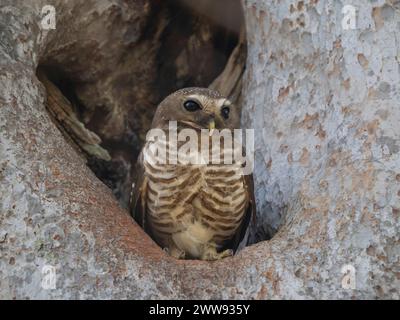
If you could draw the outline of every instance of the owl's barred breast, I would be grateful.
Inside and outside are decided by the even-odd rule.
[[[244,179],[241,173],[241,164],[179,164],[160,163],[160,158],[156,154],[144,158],[144,164],[145,174],[148,180],[146,202],[147,223],[155,240],[163,247],[175,246],[193,258],[200,258],[205,247],[214,246],[218,249],[222,247],[226,241],[233,237],[241,223],[248,204],[249,198]],[[153,142],[146,144],[144,152],[150,149]],[[173,153],[167,148],[167,156]]]

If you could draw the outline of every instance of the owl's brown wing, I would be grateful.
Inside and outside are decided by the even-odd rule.
[[[147,182],[148,184],[147,178],[144,173],[145,173],[143,162],[143,153],[141,152],[138,157],[135,169],[135,178],[131,195],[130,204],[130,210],[131,214],[140,226],[146,231],[146,210]]]
[[[250,229],[254,227],[256,222],[256,206],[255,201],[254,190],[253,175],[244,175],[243,177],[248,194],[249,202],[247,207],[241,224],[239,227],[235,236],[228,245],[228,247],[233,249],[235,252],[242,249],[248,244],[249,238]]]

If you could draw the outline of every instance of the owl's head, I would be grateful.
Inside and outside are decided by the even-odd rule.
[[[152,128],[166,128],[170,121],[177,121],[179,126],[195,128],[196,129],[236,129],[240,127],[240,119],[239,110],[226,98],[222,96],[216,91],[205,88],[186,88],[178,91],[165,98],[159,105],[154,118]]]

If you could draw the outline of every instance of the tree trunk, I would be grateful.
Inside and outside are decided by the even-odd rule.
[[[77,85],[74,99],[85,105],[81,119],[104,140],[114,141],[108,128],[117,127],[120,136],[125,136],[125,114],[134,112],[143,131],[160,97],[179,84],[169,85],[154,93],[154,79],[158,76],[157,57],[165,42],[164,9],[154,12],[148,1],[121,2],[114,0],[100,1],[0,1],[0,298],[105,298],[212,298],[216,299],[229,298],[400,298],[400,131],[398,123],[400,119],[400,58],[399,5],[393,1],[366,2],[357,8],[355,29],[343,25],[342,3],[337,1],[277,1],[243,0],[247,34],[247,67],[242,83],[243,127],[256,129],[255,185],[258,215],[257,243],[242,250],[236,256],[215,262],[193,261],[178,261],[168,256],[140,229],[107,188],[86,165],[86,160],[60,132],[46,109],[47,92],[35,74],[39,63],[55,72],[54,66],[70,66],[64,72]],[[50,3],[57,9],[57,30],[44,30],[41,24],[41,8]],[[208,85],[222,71],[225,58],[194,83]],[[44,285],[44,265],[56,269],[56,287],[50,289]],[[90,122],[98,110],[109,110],[102,131]],[[178,58],[171,48],[170,55],[179,60],[191,58],[190,50]],[[132,73],[141,79],[140,85],[129,91],[133,83]],[[150,58],[145,70],[143,60],[135,62],[138,55]],[[143,100],[133,109],[125,108],[139,97]],[[215,57],[208,39],[201,48],[210,48],[209,57]],[[141,139],[139,130],[131,135],[138,145]],[[183,70],[174,70],[174,80],[179,78]],[[189,63],[189,71],[201,72]],[[115,105],[120,106],[123,111],[115,113]],[[157,25],[147,24],[156,18]]]

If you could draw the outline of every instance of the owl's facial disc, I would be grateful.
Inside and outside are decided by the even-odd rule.
[[[191,127],[198,129],[208,129],[211,131],[217,128],[221,129],[229,127],[226,122],[229,120],[231,103],[228,99],[222,98],[213,98],[203,95],[193,94],[185,97],[183,104],[183,119],[178,121]]]
[[[174,93],[165,98],[160,104],[153,121],[152,128],[168,128],[169,121],[177,121],[181,127],[186,127],[193,128],[197,130],[206,129],[210,130],[215,129],[221,130],[224,129],[236,129],[240,128],[240,117],[239,110],[227,99],[221,96],[218,92],[205,88],[185,88]]]

